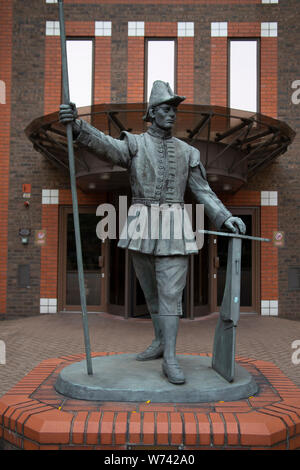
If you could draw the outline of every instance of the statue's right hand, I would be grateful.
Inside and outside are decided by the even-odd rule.
[[[71,104],[61,104],[59,114],[59,120],[62,124],[66,125],[70,123],[72,123],[77,119],[78,115],[77,109],[75,104],[73,103],[69,103]]]

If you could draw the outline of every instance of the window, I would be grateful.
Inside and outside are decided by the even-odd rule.
[[[175,40],[162,40],[164,39],[154,40],[150,39],[146,41],[146,75],[146,82],[145,86],[146,94],[146,101],[148,101],[154,80],[162,80],[169,83],[173,91],[175,87]]]
[[[258,40],[229,40],[229,59],[230,63],[229,70],[229,108],[239,109],[252,112],[258,112]]]
[[[93,59],[93,40],[72,39],[67,41],[68,72],[69,76],[70,100],[75,103],[77,107],[88,106],[92,104],[92,91]]]

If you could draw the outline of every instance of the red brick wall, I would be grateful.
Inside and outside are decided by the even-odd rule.
[[[262,243],[261,250],[261,300],[278,300],[278,248],[274,247],[272,243]],[[278,206],[261,206],[261,237],[273,239],[273,231],[278,230]]]
[[[41,247],[41,263],[40,286],[40,298],[57,298],[57,278],[58,256],[58,212],[59,206],[55,204],[42,204],[42,227],[46,232],[46,244]]]
[[[229,23],[228,24],[228,37],[260,37],[261,31],[261,27],[260,23],[252,22],[247,22],[243,23],[237,22],[231,22]]]
[[[0,104],[0,179],[0,208],[1,212],[0,219],[0,313],[6,313],[7,266],[8,232],[8,211],[9,189],[9,168],[10,142],[11,100],[10,101],[11,89],[12,57],[12,1],[8,0],[0,3],[0,61],[1,65],[0,72],[0,78],[5,84],[5,103]]]
[[[253,206],[260,206],[261,202],[261,198],[260,191],[239,190],[237,193],[233,194],[234,195],[222,193],[220,197],[221,197],[222,201],[225,205],[240,206],[248,207]]]
[[[128,37],[128,55],[127,90],[127,99],[128,103],[135,102],[144,102],[144,37]]]
[[[278,41],[276,37],[262,37],[261,40],[261,113],[274,118],[277,118],[277,111],[278,89],[277,91],[278,83]]]
[[[177,93],[186,97],[185,103],[194,103],[194,37],[179,37],[178,40],[177,73]]]
[[[94,62],[94,103],[98,104],[101,103],[107,103],[111,102],[111,37],[95,37]]]
[[[46,36],[45,41],[45,58],[44,101],[44,114],[48,114],[59,110],[59,106],[61,103],[61,55],[60,36]]]
[[[152,37],[177,37],[177,23],[173,22],[148,22],[146,23],[145,24],[145,36]]]
[[[227,41],[228,43],[227,37],[211,37],[211,61],[210,70],[211,74],[210,89],[210,101],[211,105],[227,106]]]

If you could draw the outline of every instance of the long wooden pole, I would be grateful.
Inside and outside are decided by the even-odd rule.
[[[75,165],[73,142],[73,136],[72,123],[68,123],[66,127],[68,146],[69,167],[71,187],[72,197],[73,213],[76,247],[77,263],[78,275],[80,294],[85,345],[87,368],[88,375],[93,375],[91,356],[91,351],[87,316],[86,299],[82,255],[80,230],[78,204],[76,184]],[[67,60],[66,39],[64,15],[63,0],[58,0],[59,10],[60,33],[61,43],[62,71],[63,99],[63,104],[70,104],[69,83]]]

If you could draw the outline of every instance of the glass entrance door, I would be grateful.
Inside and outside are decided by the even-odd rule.
[[[80,222],[82,253],[87,311],[106,311],[106,306],[105,283],[106,279],[105,252],[105,244],[97,237],[96,228],[99,219],[96,215],[96,208],[80,208],[79,220]],[[61,310],[72,311],[80,311],[81,309],[77,264],[75,236],[73,220],[73,214],[71,208],[63,208],[63,213],[61,218],[62,224],[62,248],[60,268],[62,271],[60,278],[61,287],[60,291],[61,295]]]

